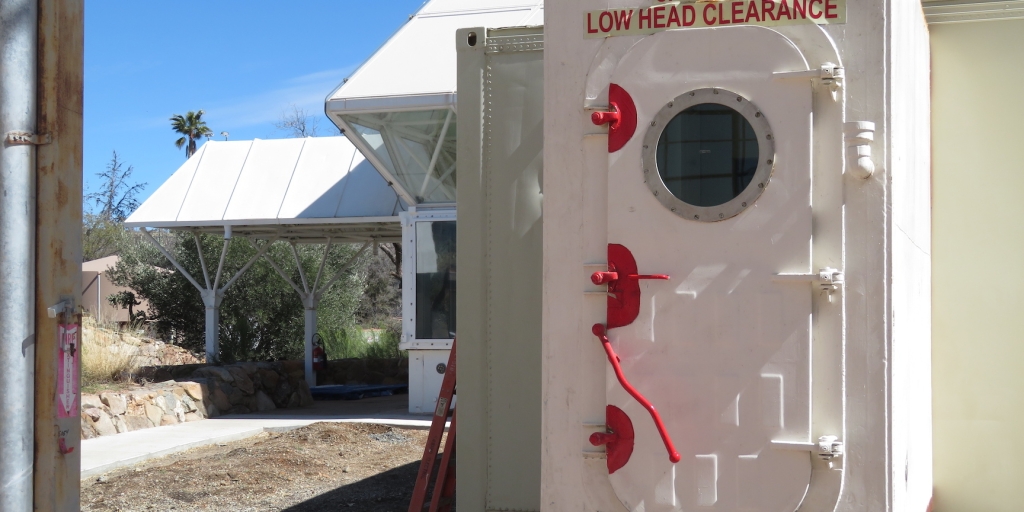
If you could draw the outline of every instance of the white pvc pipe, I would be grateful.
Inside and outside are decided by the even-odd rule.
[[[0,143],[0,298],[0,410],[4,414],[0,426],[0,510],[7,512],[27,512],[33,509],[34,383],[35,343],[35,146]],[[38,4],[36,0],[1,0],[0,5],[0,139],[10,132],[36,133],[37,47]]]

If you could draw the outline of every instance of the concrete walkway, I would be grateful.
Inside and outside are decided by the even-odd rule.
[[[255,414],[225,416],[193,422],[147,429],[90,439],[82,441],[81,478],[86,479],[115,469],[194,448],[244,439],[268,431],[277,432],[296,429],[319,421],[373,423],[408,428],[429,428],[431,419],[430,415],[411,415],[407,413],[408,395],[371,398],[355,401],[317,401],[313,407],[298,409],[285,409]]]

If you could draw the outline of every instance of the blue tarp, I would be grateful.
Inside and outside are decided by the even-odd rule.
[[[388,396],[396,394],[402,394],[408,392],[408,384],[397,384],[395,385],[339,385],[319,386],[310,389],[312,396],[315,400],[356,400],[369,397]]]

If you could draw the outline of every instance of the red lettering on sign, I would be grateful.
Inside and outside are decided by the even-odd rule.
[[[732,23],[738,24],[744,22],[743,15],[743,9],[745,4],[742,2],[733,2],[731,5],[731,19]]]
[[[593,34],[598,32],[597,28],[593,28],[592,21],[592,13],[587,13],[587,32]]]
[[[838,7],[835,2],[835,0],[825,0],[825,19],[834,19],[838,18],[838,14],[834,12]]]
[[[730,24],[731,23],[726,17],[723,12],[722,3],[718,3],[718,21],[720,25]]]
[[[713,17],[709,19],[708,15],[708,11],[711,10],[713,15],[714,13],[715,4],[709,3],[704,6],[703,12],[703,19],[706,25],[711,26],[715,24],[717,20]]]
[[[682,6],[683,12],[683,26],[689,27],[693,25],[695,21],[695,7],[691,4],[687,4]]]
[[[766,21],[770,18],[772,20],[776,22],[777,18],[774,12],[775,7],[776,3],[772,0],[762,0],[762,6],[763,20]]]
[[[610,32],[613,27],[613,18],[611,13],[607,11],[603,11],[599,16],[599,27],[602,32]]]
[[[746,16],[744,23],[749,23],[752,18],[756,21],[760,22],[761,20],[760,12],[758,10],[757,4],[755,0],[751,0],[747,11]]]
[[[665,16],[664,9],[665,11],[665,6],[658,6],[652,9],[653,13],[653,26],[656,28],[665,28],[666,26],[664,22]]]
[[[638,25],[639,29],[644,30],[644,21],[646,20],[647,24],[647,28],[651,28],[651,24],[652,16],[651,9],[640,9],[639,14],[639,20]]]
[[[796,18],[798,14],[801,19],[807,19],[807,0],[793,0],[793,18]]]
[[[823,13],[820,6],[815,14],[814,4],[822,4],[824,0],[810,0],[808,4],[808,10],[811,18],[818,19],[822,17]]]
[[[676,27],[682,26],[682,22],[680,18],[680,11],[676,7],[670,7],[669,12],[667,24],[668,27],[672,27],[674,23]]]
[[[631,22],[631,18],[634,10],[623,10],[614,12],[615,24],[616,30],[629,30]]]
[[[778,19],[781,20],[784,16],[789,19],[792,19],[792,14],[788,5],[788,0],[781,0],[778,11]]]

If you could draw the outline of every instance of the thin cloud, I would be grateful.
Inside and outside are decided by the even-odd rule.
[[[280,87],[255,94],[234,98],[225,102],[214,102],[202,107],[207,114],[203,117],[215,131],[236,129],[272,123],[278,120],[282,114],[293,105],[314,115],[322,113],[325,97],[355,70],[356,65],[342,68],[320,71],[281,80]],[[149,127],[163,126],[167,124],[167,115],[144,123]]]

